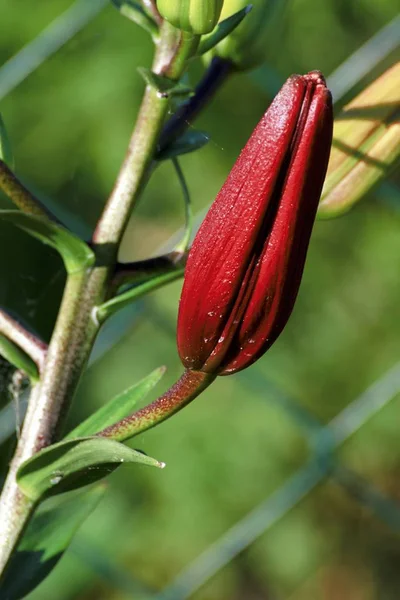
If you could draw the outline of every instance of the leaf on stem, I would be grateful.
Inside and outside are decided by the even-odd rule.
[[[43,499],[50,496],[80,488],[103,478],[124,463],[138,463],[163,468],[164,464],[140,452],[113,440],[99,437],[85,437],[60,442],[45,448],[36,454],[30,459],[22,464],[17,473],[17,482],[23,493],[34,502],[38,502]]]
[[[222,21],[215,27],[213,31],[208,34],[202,36],[197,55],[203,55],[215,46],[233,31],[253,8],[251,4],[248,4],[247,6]]]
[[[95,308],[93,317],[100,323],[102,323],[112,315],[148,293],[157,289],[183,276],[184,270],[183,266],[174,271],[170,271],[164,274],[157,276],[126,291],[119,294],[110,300]]]
[[[3,119],[0,114],[0,158],[5,164],[11,168],[13,168],[14,160],[11,146],[10,142]]]
[[[169,144],[166,148],[156,154],[156,160],[160,161],[178,157],[178,156],[192,152],[200,149],[208,143],[209,139],[208,134],[202,131],[192,129],[187,131],[174,141]]]
[[[84,493],[73,494],[63,498],[51,498],[36,511],[11,560],[4,578],[0,583],[2,594],[9,600],[18,600],[23,598],[41,583],[54,568],[69,546],[76,532],[89,515],[93,512],[105,492],[105,486],[99,485]]]
[[[0,218],[9,222],[25,231],[42,242],[51,246],[60,254],[64,262],[68,275],[87,268],[94,264],[95,257],[91,249],[84,242],[61,226],[57,224],[40,217],[23,213],[19,211],[11,210],[2,210],[0,213]]]
[[[191,201],[189,191],[184,175],[177,158],[173,158],[172,161],[180,183],[182,189],[184,201],[185,209],[185,227],[183,236],[181,241],[175,246],[174,251],[184,254],[188,249],[192,233],[193,225],[193,215]]]
[[[17,368],[21,370],[34,382],[38,381],[39,377],[38,368],[34,362],[22,349],[3,335],[0,333],[0,355]]]
[[[192,96],[194,93],[192,88],[183,82],[178,82],[167,77],[158,75],[149,69],[144,67],[139,67],[138,71],[148,85],[157,91],[160,96],[165,98],[174,97],[184,97],[186,98]]]
[[[143,8],[140,4],[131,0],[111,0],[115,7],[119,10],[121,14],[129,19],[141,27],[151,35],[155,42],[158,38],[159,32],[157,24],[155,22]]]
[[[152,372],[146,377],[123,392],[115,397],[80,424],[72,431],[67,435],[65,439],[69,440],[77,437],[90,436],[115,423],[130,414],[137,403],[142,401],[145,397],[161,379],[165,372],[165,367],[160,367]]]

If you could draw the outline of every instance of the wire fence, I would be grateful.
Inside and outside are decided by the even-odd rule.
[[[96,548],[95,553],[89,543],[78,535],[70,550],[87,564],[93,571],[130,597],[158,600],[187,600],[231,561],[248,547],[327,478],[333,479],[393,530],[400,531],[400,505],[388,497],[341,463],[337,458],[337,451],[345,441],[400,393],[400,362],[398,362],[326,425],[321,423],[308,411],[265,379],[249,371],[236,375],[238,384],[248,391],[262,392],[266,402],[273,402],[301,428],[310,448],[310,457],[307,463],[291,476],[283,485],[240,520],[179,573],[171,583],[160,592],[148,589]],[[6,95],[88,23],[108,4],[108,0],[78,0],[35,39],[0,68],[0,99]],[[342,98],[355,83],[390,54],[399,42],[400,34],[398,17],[380,31],[340,66],[328,80],[336,99]],[[396,205],[400,206],[398,189],[383,187],[383,199],[390,201],[395,196]],[[5,439],[15,426],[11,418],[1,418],[5,431],[0,433]],[[259,70],[252,80],[264,85],[262,78],[263,71]],[[136,319],[136,311],[132,314],[128,310],[129,319]],[[8,407],[2,411],[3,416],[12,409]]]

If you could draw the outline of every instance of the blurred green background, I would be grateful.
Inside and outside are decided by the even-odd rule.
[[[142,597],[137,585],[157,592],[169,584],[175,576],[239,520],[278,489],[311,456],[306,433],[277,399],[275,387],[292,398],[325,424],[399,360],[399,314],[400,196],[392,186],[378,190],[344,218],[316,224],[297,305],[287,328],[268,354],[244,374],[219,379],[200,399],[168,422],[135,440],[134,445],[168,464],[164,472],[136,466],[122,468],[110,477],[107,493],[51,576],[30,598],[34,600],[122,600]],[[0,108],[13,144],[18,175],[81,236],[90,234],[119,169],[145,86],[135,67],[150,64],[153,47],[147,35],[109,4],[95,19],[0,101]],[[197,600],[347,600],[398,599],[400,540],[393,526],[383,523],[375,511],[353,499],[341,485],[327,479],[280,519],[254,542],[191,596]],[[265,68],[255,74],[239,75],[230,80],[195,125],[211,134],[209,144],[202,150],[181,158],[196,213],[211,203],[240,150],[279,85],[292,73],[319,69],[328,75],[397,14],[395,0],[293,0],[287,9],[283,32],[269,45]],[[180,282],[155,293],[111,321],[100,338],[71,410],[71,426],[160,364],[169,369],[154,393],[155,398],[182,373],[175,346],[175,328]],[[57,256],[22,234],[1,225],[0,304],[12,310],[47,338],[50,334],[63,284],[63,272]],[[399,394],[345,444],[338,454],[342,462],[394,501],[400,500],[400,447],[398,442]],[[130,223],[121,252],[122,261],[153,255],[183,223],[181,192],[171,165],[165,162],[155,173]],[[2,64],[33,39],[72,3],[66,0],[0,0],[0,56]],[[10,459],[12,442],[6,442],[1,451],[3,466]],[[6,371],[1,386],[3,404],[8,401]],[[195,82],[203,68],[198,63],[190,72]]]

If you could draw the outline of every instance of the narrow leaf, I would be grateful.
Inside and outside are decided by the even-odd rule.
[[[124,16],[128,18],[135,23],[151,34],[151,35],[155,41],[158,37],[158,27],[154,20],[149,16],[140,4],[131,0],[111,0],[112,2],[120,12]]]
[[[250,4],[219,23],[212,32],[206,35],[203,35],[199,46],[197,54],[200,55],[204,54],[214,47],[235,29],[252,9],[252,5]]]
[[[181,136],[156,155],[156,159],[160,161],[173,158],[188,153],[198,150],[207,144],[209,140],[209,136],[204,132],[192,129],[187,131]]]
[[[10,142],[4,122],[0,114],[0,158],[4,163],[12,169],[14,162],[12,150]]]
[[[9,222],[25,231],[42,242],[49,245],[59,252],[64,262],[66,269],[69,274],[76,272],[89,267],[94,263],[95,258],[93,252],[84,242],[61,226],[44,218],[27,214],[14,210],[0,210],[0,218]]]
[[[35,513],[17,549],[12,558],[4,578],[0,583],[2,598],[9,600],[18,600],[23,598],[43,581],[56,565],[70,544],[76,532],[84,521],[93,511],[104,494],[105,487],[100,485],[84,493],[73,494],[63,498],[52,498],[42,505]]]
[[[174,252],[185,253],[188,249],[192,233],[193,225],[193,214],[189,190],[184,175],[177,158],[171,158],[182,189],[185,208],[185,226],[182,240],[174,247]]]
[[[15,344],[6,337],[0,334],[0,355],[17,368],[22,370],[28,375],[31,380],[35,382],[39,379],[39,373],[36,365],[30,357]]]
[[[104,477],[123,463],[138,463],[161,468],[165,465],[142,453],[110,439],[98,437],[88,437],[64,441],[45,448],[23,464],[17,472],[17,482],[24,494],[35,502],[49,496],[79,488],[94,482]]]
[[[189,97],[194,93],[191,87],[182,82],[178,82],[168,78],[153,73],[150,69],[143,67],[139,67],[138,71],[148,85],[157,91],[160,96],[167,98],[173,96],[180,96]]]
[[[182,276],[184,272],[184,267],[153,278],[126,291],[121,293],[110,300],[97,307],[95,314],[95,316],[100,323],[104,322],[108,318],[116,312],[129,305],[141,297],[161,287],[166,284],[176,280]]]
[[[161,367],[156,369],[146,377],[123,392],[115,397],[80,424],[66,436],[67,440],[80,437],[93,435],[129,415],[137,403],[143,400],[146,396],[160,380],[165,372],[165,367]]]

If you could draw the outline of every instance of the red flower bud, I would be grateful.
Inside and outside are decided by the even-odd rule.
[[[186,368],[222,375],[239,371],[255,362],[275,341],[288,321],[298,292],[311,233],[327,167],[331,144],[333,120],[331,96],[321,72],[311,72],[304,76],[295,75],[288,79],[255,129],[211,207],[194,240],[188,259],[179,310],[177,339],[180,357]]]

